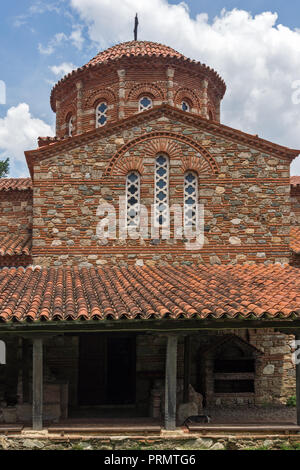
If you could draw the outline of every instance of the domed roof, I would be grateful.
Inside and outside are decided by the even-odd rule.
[[[52,90],[50,99],[52,110],[56,112],[56,104],[55,102],[57,90],[66,82],[84,73],[88,70],[123,59],[151,57],[154,58],[171,59],[189,65],[197,71],[208,76],[215,82],[220,94],[223,96],[226,89],[226,85],[220,76],[212,69],[204,64],[186,57],[172,48],[168,46],[159,43],[148,41],[131,41],[118,44],[99,53],[85,65],[73,71],[65,76],[56,84]]]
[[[119,59],[123,57],[140,56],[153,56],[174,57],[186,59],[183,55],[178,52],[170,47],[158,43],[146,41],[132,41],[118,44],[96,55],[92,60],[88,62],[87,66],[94,65],[99,63],[103,63],[110,60],[115,60]]]

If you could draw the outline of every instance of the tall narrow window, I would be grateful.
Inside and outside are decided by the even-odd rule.
[[[96,126],[97,128],[102,127],[107,123],[108,117],[107,119],[107,114],[108,106],[106,102],[102,102],[97,106],[96,111]]]
[[[140,223],[140,177],[139,173],[135,172],[131,172],[127,175],[126,186],[127,213],[127,227],[138,227]]]
[[[4,341],[1,340],[0,343],[0,365],[5,365],[6,363],[6,346],[4,342]]]
[[[68,136],[71,137],[72,137],[74,128],[73,117],[74,116],[70,116],[67,123]]]
[[[169,181],[169,160],[167,156],[163,154],[161,154],[156,157],[155,178],[155,215],[156,221],[158,225],[162,226],[168,222],[168,218],[169,192],[169,187],[168,189]]]
[[[139,111],[142,112],[151,109],[153,105],[151,98],[147,97],[148,96],[143,96],[139,101]]]
[[[184,178],[184,227],[196,227],[197,223],[197,213],[198,191],[198,178],[196,173],[192,171],[186,171]]]

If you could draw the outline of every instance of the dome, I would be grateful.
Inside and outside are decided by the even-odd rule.
[[[147,56],[151,57],[154,56],[159,57],[182,58],[188,60],[184,56],[175,50],[170,47],[158,43],[146,41],[132,41],[118,44],[96,55],[86,66],[95,65],[108,61],[120,59],[124,57],[134,57],[138,56],[142,57]]]

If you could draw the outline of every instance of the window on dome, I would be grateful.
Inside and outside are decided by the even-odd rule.
[[[156,157],[155,176],[155,218],[156,222],[160,227],[169,222],[168,221],[169,189],[169,159],[165,154],[160,154]]]
[[[97,128],[102,127],[106,124],[108,119],[107,116],[108,106],[106,102],[102,102],[97,106],[96,111],[96,126]]]
[[[70,116],[67,122],[67,126],[68,136],[71,137],[72,137],[74,129],[74,125],[73,116]]]
[[[183,100],[185,101],[182,101],[181,105],[181,109],[186,112],[190,112],[190,105],[186,102],[188,101]]]
[[[151,98],[144,96],[139,101],[139,111],[142,112],[151,109],[153,105]]]
[[[198,178],[196,173],[192,171],[186,171],[184,178],[184,227],[196,227],[197,223],[197,213],[198,191]]]
[[[140,222],[140,177],[139,173],[135,172],[131,172],[127,175],[126,184],[126,191],[127,213],[127,227],[138,227]]]

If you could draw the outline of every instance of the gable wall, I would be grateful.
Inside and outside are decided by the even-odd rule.
[[[123,264],[190,263],[218,264],[288,262],[289,256],[290,200],[289,162],[229,140],[207,133],[184,123],[164,117],[98,140],[92,140],[89,144],[66,151],[35,166],[34,192],[33,251],[34,263],[41,265],[83,265]],[[219,174],[207,170],[199,175],[199,201],[205,205],[205,244],[202,250],[187,251],[184,240],[163,240],[158,243],[154,240],[98,240],[96,234],[96,228],[101,218],[96,214],[99,203],[113,203],[118,214],[118,198],[125,195],[125,181],[124,164],[114,168],[114,174],[109,177],[104,175],[110,160],[123,145],[135,138],[154,131],[164,131],[191,138],[209,152],[219,167]],[[154,192],[154,157],[149,157],[149,142],[142,142],[127,153],[125,159],[140,161],[146,155],[143,161],[144,169],[141,180],[141,203],[148,205],[152,204]],[[187,158],[198,155],[196,151],[178,139],[177,145],[180,149],[180,155],[172,156],[170,164],[170,203],[182,204],[184,175],[181,157]]]

